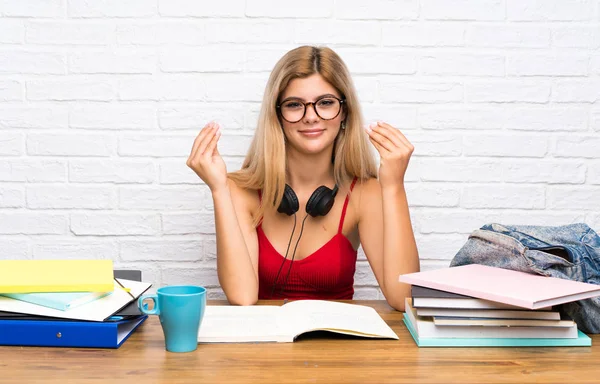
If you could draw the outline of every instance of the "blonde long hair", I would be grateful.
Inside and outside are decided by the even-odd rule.
[[[275,209],[281,202],[286,181],[285,136],[275,108],[279,98],[292,79],[303,78],[318,73],[345,97],[346,128],[340,131],[335,140],[333,157],[334,173],[334,181],[340,186],[350,182],[356,176],[360,182],[376,176],[376,168],[375,161],[363,128],[363,121],[356,92],[349,71],[340,57],[330,48],[323,47],[301,46],[286,53],[276,64],[267,83],[258,120],[258,126],[241,169],[228,175],[240,188],[262,190],[262,203],[258,213],[254,220],[256,226],[267,209]]]

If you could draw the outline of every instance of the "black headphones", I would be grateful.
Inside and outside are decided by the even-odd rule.
[[[306,204],[306,212],[313,217],[324,216],[329,212],[333,205],[338,191],[337,183],[332,190],[325,186],[319,186],[312,194]],[[297,196],[291,187],[286,183],[282,200],[278,208],[278,212],[283,213],[290,216],[296,213],[299,209],[299,204]]]
[[[307,215],[303,218],[300,234],[293,252],[290,266],[284,282],[280,289],[282,294],[288,280],[298,244],[302,235],[305,221],[309,214],[313,217],[324,216],[330,211],[334,203],[338,190],[337,184],[335,184],[333,190],[323,185],[319,186],[311,195],[306,205],[306,209]],[[283,213],[289,216],[295,215],[299,208],[298,198],[292,188],[286,183],[282,200],[278,208],[278,212]],[[275,281],[271,290],[271,297],[272,299],[281,272],[289,251],[293,234],[295,232],[296,222],[294,219],[294,225],[285,256],[276,275]]]

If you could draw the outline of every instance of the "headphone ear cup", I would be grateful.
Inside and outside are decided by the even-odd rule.
[[[334,203],[336,194],[338,189],[336,184],[333,190],[325,186],[321,186],[316,189],[311,196],[308,201],[306,205],[306,209],[307,213],[314,217],[319,216],[325,216],[331,209]]]
[[[283,213],[289,216],[293,215],[295,213],[299,210],[299,203],[297,197],[295,193],[290,186],[286,184],[284,189],[284,193],[280,204],[277,210],[278,212]]]

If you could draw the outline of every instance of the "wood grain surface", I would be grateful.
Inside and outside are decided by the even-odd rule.
[[[399,336],[401,340],[374,340],[323,333],[309,334],[292,343],[200,344],[195,352],[181,354],[166,352],[161,328],[157,316],[152,316],[118,349],[49,348],[27,347],[0,347],[0,383],[126,383],[131,384],[166,383],[392,383],[600,383],[600,349],[596,347],[512,348],[418,348],[402,322],[402,314],[393,310],[383,301],[355,301],[355,303],[374,307]],[[593,335],[593,346],[600,342],[600,337]],[[261,304],[281,304],[281,302],[261,302]],[[223,302],[213,301],[208,304],[223,304]]]

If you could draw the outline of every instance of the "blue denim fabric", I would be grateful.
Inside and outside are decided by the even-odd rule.
[[[487,224],[471,233],[468,240],[451,261],[450,267],[468,264],[481,264],[530,273],[595,284],[600,284],[600,238],[597,233],[584,223],[561,226],[517,226],[497,224]],[[559,309],[561,313],[573,319],[582,331],[588,333],[600,333],[600,296],[561,305]]]

